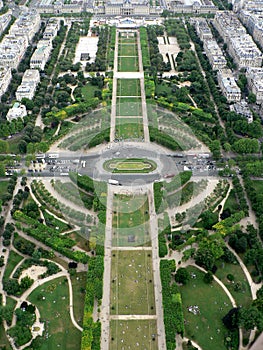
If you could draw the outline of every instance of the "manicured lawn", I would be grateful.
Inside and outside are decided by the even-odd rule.
[[[83,97],[87,100],[88,100],[94,97],[94,92],[99,89],[98,88],[97,86],[94,86],[89,83],[87,84],[81,88],[81,90]]]
[[[252,180],[253,186],[256,191],[256,192],[261,193],[263,193],[263,181],[259,180]]]
[[[23,258],[22,256],[11,250],[9,254],[9,255],[3,278],[3,280],[8,280],[12,272],[15,268],[16,266]]]
[[[9,181],[0,181],[0,199],[1,201],[7,192],[7,188],[9,184]]]
[[[0,349],[10,350],[13,348],[10,345],[10,344],[6,336],[6,335],[3,324],[1,321],[0,326]]]
[[[20,134],[18,136],[14,135],[12,138],[7,140],[7,141],[9,145],[9,153],[15,154],[19,154],[21,153],[18,146],[20,142],[24,135]]]
[[[231,213],[233,213],[239,210],[239,206],[234,192],[233,190],[233,188],[230,192],[228,197],[226,201],[224,206],[224,210],[229,209]]]
[[[119,44],[134,44],[138,41],[137,40],[136,36],[128,36],[120,35],[119,38]]]
[[[119,97],[117,98],[116,107],[116,116],[142,116],[142,109],[141,98],[131,97],[125,97],[121,98]]]
[[[122,57],[118,57],[118,71],[121,72],[137,72],[138,70],[138,58],[135,56],[126,57],[120,56]]]
[[[118,79],[117,82],[117,96],[139,96],[141,95],[140,86],[140,80],[138,79]]]
[[[115,138],[122,140],[127,140],[127,139],[131,140],[133,139],[138,140],[142,140],[144,137],[144,133],[142,121],[142,118],[116,118],[115,134]]]
[[[28,299],[29,301],[37,306],[40,312],[41,319],[45,321],[45,329],[44,333],[45,341],[40,350],[54,350],[59,348],[62,349],[66,349],[79,350],[81,342],[81,332],[74,327],[71,321],[69,313],[69,294],[68,283],[65,278],[61,277],[48,282],[34,290],[30,295]]]
[[[157,334],[157,328],[155,320],[131,320],[127,321],[119,320],[112,320],[110,323],[110,340],[111,338],[110,346],[110,350],[136,349],[158,350],[158,344],[157,337],[152,336]]]
[[[118,56],[137,56],[137,44],[135,43],[133,44],[119,44],[119,49]]]
[[[73,291],[73,295],[74,315],[75,319],[78,323],[82,327],[84,311],[85,299],[85,291],[86,285],[87,273],[85,272],[81,272],[76,274],[72,276],[71,275],[71,279]]]
[[[239,264],[231,264],[222,262],[218,264],[218,268],[216,272],[216,276],[224,283],[236,301],[239,306],[248,306],[251,302],[251,295],[249,285],[245,276],[242,269]],[[232,274],[234,277],[234,281],[232,282],[227,279],[227,274]]]
[[[112,224],[113,228],[113,233],[112,246],[150,246],[149,217],[149,208],[147,196],[140,195],[134,197],[122,195],[116,195],[114,198],[113,205],[114,211]]]
[[[197,278],[191,278],[189,282],[184,286],[179,287],[182,296],[184,317],[185,319],[185,325],[186,337],[196,341],[200,345],[203,350],[221,350],[225,349],[224,340],[227,334],[227,330],[223,324],[222,319],[232,307],[232,306],[227,296],[221,287],[214,281],[211,285],[203,282],[204,273],[194,267],[187,267],[188,271],[195,274]],[[199,306],[200,313],[195,315],[187,309],[191,306]]]
[[[111,314],[124,315],[142,315],[155,314],[155,305],[152,266],[152,256],[151,251],[144,251],[138,250],[132,251],[112,250],[111,271],[111,294],[110,298],[111,306]]]
[[[124,158],[122,159],[113,159],[106,161],[103,165],[104,169],[107,171],[114,173],[147,173],[151,172],[156,169],[157,166],[155,162],[151,160],[145,159],[128,158],[128,159]]]
[[[80,248],[88,252],[89,250],[88,243],[88,239],[87,239],[77,232],[72,232],[66,235],[68,236],[68,237],[76,241],[76,245]]]

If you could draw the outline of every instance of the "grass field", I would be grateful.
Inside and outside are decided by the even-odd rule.
[[[86,100],[88,100],[94,97],[94,93],[97,89],[98,91],[98,87],[94,86],[89,83],[87,84],[81,88],[81,92],[83,96]]]
[[[80,272],[73,275],[70,278],[72,283],[73,295],[74,315],[75,319],[80,326],[82,326],[83,320],[84,311],[85,299],[85,293],[86,285],[87,273],[85,272]]]
[[[37,306],[40,312],[41,319],[45,321],[45,333],[44,331],[45,340],[40,349],[45,350],[65,349],[78,350],[80,349],[81,339],[81,332],[74,327],[71,321],[69,313],[69,294],[68,283],[65,278],[61,277],[48,282],[34,290],[30,295],[28,299],[30,302]],[[44,295],[45,299],[42,299]]]
[[[112,173],[148,173],[153,171],[156,169],[157,165],[154,161],[146,159],[130,158],[121,158],[119,159],[113,159],[106,161],[103,165],[104,169]]]
[[[144,137],[144,132],[143,127],[142,118],[116,118],[115,134],[115,138],[122,140],[133,139],[138,140],[142,140]]]
[[[112,246],[150,246],[149,219],[149,208],[148,199],[146,195],[138,195],[133,197],[128,195],[115,195],[113,203],[113,218],[112,222],[113,232]]]
[[[119,38],[119,44],[134,44],[138,41],[137,40],[136,36],[129,37],[120,35]]]
[[[119,320],[112,320],[110,323],[110,340],[111,338],[110,346],[110,350],[135,349],[158,350],[158,344],[157,337],[152,336],[157,334],[157,328],[155,320],[131,320],[127,321]]]
[[[111,295],[110,299],[111,307],[111,314],[122,315],[148,315],[155,314],[155,305],[153,279],[152,264],[152,255],[150,251],[138,250],[132,251],[112,250],[111,271]]]
[[[141,98],[131,97],[121,97],[123,98],[118,97],[116,103],[116,116],[142,116],[142,107]]]
[[[121,43],[123,44],[119,44],[118,51],[118,56],[137,56],[137,43],[131,43],[127,44]]]
[[[13,349],[12,348],[10,345],[10,344],[7,338],[6,333],[4,329],[3,323],[1,321],[0,326],[0,349],[9,350]]]
[[[224,206],[224,210],[230,210],[231,213],[233,213],[239,210],[239,207],[236,196],[233,189],[230,192],[228,197],[226,201]]]
[[[117,82],[117,96],[141,96],[140,85],[140,80],[138,79],[118,79]]]
[[[136,56],[130,56],[126,57],[122,56],[119,56],[118,59],[118,71],[121,72],[138,72],[139,68],[138,67],[138,57]]]
[[[187,267],[188,271],[195,274],[197,278],[191,278],[189,282],[184,286],[179,287],[182,296],[184,317],[185,319],[185,325],[186,337],[196,341],[200,345],[203,350],[221,350],[226,349],[224,342],[227,332],[227,331],[223,324],[222,319],[232,307],[232,306],[227,296],[221,287],[215,282],[210,285],[203,282],[204,273],[194,267]],[[195,306],[195,305],[199,307],[200,313],[195,315],[187,310],[189,306]]]
[[[263,193],[263,181],[259,180],[252,180],[253,186],[256,191],[256,192],[261,193]]]
[[[15,268],[16,266],[23,258],[22,256],[11,250],[9,254],[9,255],[3,278],[3,280],[8,280],[12,272]]]
[[[1,201],[7,192],[7,188],[9,184],[9,181],[0,181],[0,199]]]
[[[216,276],[224,283],[232,295],[239,306],[249,306],[252,300],[249,285],[247,280],[244,274],[242,269],[239,264],[228,264],[230,263],[218,263],[218,268],[216,272]],[[228,273],[234,275],[234,282],[230,282],[227,278]],[[237,282],[240,287],[241,288],[237,290],[236,288]]]

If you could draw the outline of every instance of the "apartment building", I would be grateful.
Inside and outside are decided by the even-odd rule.
[[[249,108],[248,104],[245,100],[241,100],[240,102],[235,103],[230,106],[230,110],[241,116],[246,117],[248,123],[252,123],[253,121],[253,115],[250,109]]]
[[[8,12],[0,16],[0,36],[8,26],[11,19],[11,11],[9,10]]]
[[[257,47],[251,36],[247,34],[244,27],[236,16],[236,15],[228,11],[217,12],[213,23],[215,27],[219,32],[222,37],[227,44],[229,53],[232,57],[237,65],[239,69],[254,66],[259,67],[262,63],[262,53]]]
[[[0,67],[0,97],[5,93],[12,78],[11,69],[12,68]]]
[[[218,71],[217,75],[218,81],[218,83],[223,94],[226,98],[228,102],[236,102],[241,100],[241,91],[239,87],[237,85],[231,70],[227,69],[223,69]]]
[[[226,68],[227,62],[225,57],[224,56],[222,51],[215,40],[205,40],[203,44],[205,52],[207,56],[211,66],[213,70],[216,70]]]
[[[18,66],[25,53],[26,49],[28,45],[28,41],[26,37],[22,36],[17,37],[8,35],[9,36],[5,36],[4,40],[0,43],[0,67],[7,67],[16,69]]]
[[[256,102],[257,104],[261,104],[263,101],[263,68],[255,67],[251,67],[247,69],[246,74],[249,89],[256,95]]]
[[[10,29],[10,33],[11,35],[22,36],[26,36],[29,43],[30,42],[31,42],[36,32],[39,30],[41,22],[40,17],[36,10],[33,9],[29,11],[24,11],[18,18],[15,22]]]
[[[23,76],[21,84],[17,89],[16,94],[16,99],[20,102],[23,98],[27,98],[31,100],[33,99],[37,86],[40,81],[40,75],[38,70],[34,69],[29,69],[27,70],[26,70]]]
[[[198,35],[202,41],[213,39],[213,35],[209,26],[206,20],[207,19],[201,18],[195,18],[194,21],[195,28]]]

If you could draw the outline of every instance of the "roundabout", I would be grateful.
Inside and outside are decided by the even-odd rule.
[[[123,158],[119,159],[114,158],[104,162],[103,167],[106,171],[113,173],[149,173],[154,171],[157,167],[157,165],[153,160],[137,158]]]

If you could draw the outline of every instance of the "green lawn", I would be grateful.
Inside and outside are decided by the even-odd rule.
[[[9,184],[9,181],[0,181],[0,199],[1,201],[7,192],[7,188]]]
[[[115,315],[142,315],[155,314],[155,305],[153,279],[152,264],[152,256],[151,251],[136,250],[132,251],[112,250],[111,271],[111,294],[110,298],[111,308],[111,314]]]
[[[242,269],[239,264],[231,264],[223,262],[217,264],[218,268],[216,272],[216,276],[224,283],[236,301],[239,306],[249,306],[252,300],[249,285],[247,280],[244,274]],[[227,278],[228,273],[234,275],[234,281],[230,282]]]
[[[147,196],[143,195],[139,196],[135,196],[115,195],[113,203],[114,212],[112,221],[113,233],[112,246],[150,246],[149,218],[149,209],[148,200]]]
[[[13,349],[11,348],[13,347],[11,347],[6,335],[3,324],[1,321],[0,326],[0,349],[9,350]]]
[[[17,265],[23,258],[22,256],[11,250],[9,254],[9,255],[3,278],[3,280],[8,280],[13,270],[14,270]]]
[[[98,88],[97,86],[93,86],[92,84],[88,83],[86,85],[81,88],[81,90],[83,97],[87,100],[88,100],[94,97],[94,92],[99,89]]]
[[[138,58],[135,56],[131,56],[125,57],[121,56],[119,57],[118,58],[118,71],[121,72],[138,72],[139,69],[138,64]]]
[[[47,350],[64,349],[79,350],[81,342],[81,332],[74,327],[71,321],[69,313],[69,292],[67,280],[63,277],[48,282],[34,290],[30,295],[28,299],[29,301],[37,306],[40,312],[41,319],[45,321],[45,329],[44,333],[45,341],[39,350]]]
[[[224,206],[224,210],[230,210],[231,213],[233,213],[239,210],[239,207],[236,196],[233,189],[232,188],[227,199]]]
[[[143,127],[142,118],[116,118],[115,134],[115,138],[122,140],[128,140],[126,139],[133,140],[142,140],[144,137],[144,131]]]
[[[120,35],[119,38],[119,44],[134,44],[138,41],[137,40],[136,36],[129,37],[122,35]]]
[[[21,134],[17,135],[19,136],[15,135],[10,139],[7,140],[7,141],[9,145],[9,153],[15,154],[19,154],[21,153],[18,146],[20,141],[21,141],[24,135]]]
[[[84,311],[85,299],[85,293],[86,285],[87,273],[85,272],[81,272],[76,274],[72,276],[71,275],[71,279],[73,291],[73,295],[74,315],[75,319],[78,323],[82,327]]]
[[[117,96],[141,96],[140,85],[140,80],[138,79],[118,79],[117,82]]]
[[[137,43],[127,44],[122,44],[124,43],[120,44],[119,43],[118,52],[118,56],[137,56]]]
[[[152,336],[157,334],[157,326],[155,320],[131,320],[127,321],[119,320],[112,320],[110,323],[110,340],[111,338],[110,346],[110,350],[135,349],[158,350],[158,344],[157,337]]]
[[[116,116],[142,116],[142,107],[141,98],[131,97],[118,97],[116,103]]]
[[[227,296],[221,287],[214,281],[211,285],[203,282],[204,273],[194,267],[187,267],[188,271],[195,274],[197,278],[191,278],[189,282],[184,286],[179,287],[182,296],[184,317],[185,319],[185,325],[186,337],[196,341],[200,345],[203,350],[221,350],[225,349],[224,340],[227,334],[227,330],[223,324],[222,319],[232,307],[232,306]],[[198,306],[201,313],[195,315],[187,310],[191,306]]]
[[[263,193],[263,181],[259,180],[252,180],[252,182],[253,186],[256,191],[256,192],[261,193]]]

